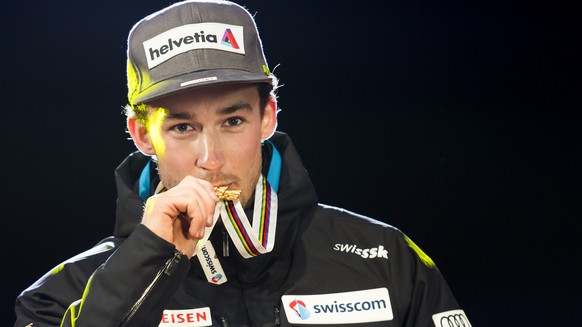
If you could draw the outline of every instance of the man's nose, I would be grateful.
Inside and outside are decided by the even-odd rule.
[[[220,168],[224,162],[221,145],[219,141],[216,136],[211,135],[208,133],[203,133],[199,136],[198,143],[199,153],[196,164],[199,167],[209,171],[216,170]]]

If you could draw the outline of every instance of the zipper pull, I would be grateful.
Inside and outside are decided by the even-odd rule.
[[[228,323],[225,317],[221,316],[220,319],[221,323],[223,327],[228,327]]]
[[[223,252],[223,257],[229,257],[229,236],[226,230],[226,229],[223,228],[222,232],[223,240],[222,248]]]
[[[169,259],[166,263],[164,268],[163,271],[165,275],[170,276],[175,270],[180,260],[183,255],[181,251],[177,250],[174,253],[173,257]]]

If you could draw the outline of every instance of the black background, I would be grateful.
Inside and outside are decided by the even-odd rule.
[[[559,2],[391,1],[382,2],[264,1],[239,1],[256,15],[269,63],[281,80],[279,130],[290,133],[319,192],[320,201],[378,218],[402,229],[436,261],[474,326],[554,326],[579,321],[582,290],[579,274],[581,222],[580,187],[580,55],[576,48],[580,44],[579,9]],[[138,19],[171,3],[167,1],[72,1],[60,3],[34,0],[3,4],[1,47],[2,79],[2,194],[2,307],[7,326],[14,322],[13,305],[16,295],[57,264],[112,233],[116,198],[113,170],[134,147],[124,130],[122,107],[126,100],[125,57],[127,32]]]

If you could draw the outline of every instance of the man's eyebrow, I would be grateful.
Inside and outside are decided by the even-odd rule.
[[[228,115],[240,110],[252,111],[252,106],[248,103],[244,102],[242,103],[237,103],[233,105],[218,110],[218,114],[221,115]]]
[[[188,112],[172,112],[168,110],[167,109],[167,114],[166,118],[168,119],[187,120],[191,120],[193,117],[193,115]]]
[[[217,113],[219,115],[228,115],[236,112],[240,110],[252,111],[252,107],[249,103],[243,102],[244,103],[239,103],[219,109]],[[196,117],[189,112],[173,112],[167,109],[167,114],[166,119],[187,120],[191,120]]]

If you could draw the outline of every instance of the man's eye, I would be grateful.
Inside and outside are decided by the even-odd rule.
[[[226,124],[229,126],[237,126],[241,124],[243,122],[241,118],[237,117],[231,117],[226,120]]]
[[[179,124],[175,126],[172,129],[176,131],[182,133],[187,132],[192,129],[191,128],[188,124]]]

